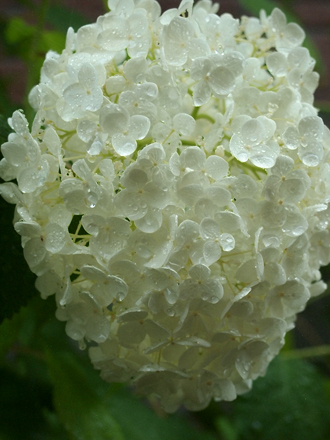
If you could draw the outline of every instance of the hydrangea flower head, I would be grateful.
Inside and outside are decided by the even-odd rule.
[[[230,401],[250,388],[283,346],[285,333],[294,327],[295,315],[304,309],[309,298],[326,290],[319,269],[330,262],[330,134],[312,103],[318,77],[308,50],[301,47],[305,34],[297,24],[287,23],[284,14],[276,8],[269,17],[234,19],[230,14],[216,15],[218,5],[202,0],[193,6],[193,0],[183,0],[178,8],[162,13],[156,0],[108,0],[110,11],[76,32],[69,28],[63,53],[48,52],[42,68],[40,84],[33,88],[28,99],[37,113],[30,130],[23,112],[15,111],[9,123],[13,131],[1,148],[0,176],[6,181],[0,187],[0,193],[8,202],[16,204],[14,227],[21,236],[25,260],[37,277],[36,286],[43,298],[55,295],[58,319],[64,321],[67,334],[84,348],[88,345],[91,361],[106,381],[131,382],[142,395],[157,395],[166,411],[173,412],[182,404],[193,411],[205,408],[212,399]]]

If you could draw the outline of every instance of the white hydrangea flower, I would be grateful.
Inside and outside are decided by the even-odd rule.
[[[90,358],[105,380],[132,383],[141,394],[158,396],[165,410],[173,413],[181,404],[192,410],[204,409],[212,399],[230,401],[251,388],[253,380],[264,374],[268,365],[284,344],[284,335],[293,327],[296,314],[303,310],[309,298],[323,292],[327,286],[321,280],[320,266],[330,263],[330,134],[312,104],[318,77],[308,50],[300,46],[305,34],[299,26],[288,21],[278,8],[268,17],[235,19],[229,14],[216,15],[218,5],[208,0],[183,0],[179,6],[162,14],[156,0],[108,0],[110,11],[92,24],[67,33],[66,47],[62,54],[48,53],[41,72],[41,83],[30,92],[30,101],[37,114],[30,129],[22,111],[15,111],[9,123],[13,131],[1,148],[0,176],[8,182],[0,185],[0,194],[16,207],[14,227],[21,236],[24,256],[37,278],[36,285],[43,299],[55,294],[58,319],[66,322],[66,333],[82,347],[89,345]]]
[[[221,57],[213,56],[196,58],[193,62],[191,68],[191,77],[198,82],[194,88],[193,92],[194,102],[195,106],[200,106],[207,103],[212,93],[219,97],[227,95],[234,90],[236,76],[242,72],[242,56],[238,53],[232,53]],[[230,68],[234,66],[234,70]],[[236,60],[232,63],[230,62]]]
[[[164,26],[163,33],[163,47],[165,58],[168,64],[172,66],[181,66],[185,64],[188,59],[188,56],[190,47],[189,43],[191,43],[193,38],[195,35],[195,30],[193,24],[188,20],[181,17],[174,17],[169,24]]]
[[[270,17],[271,26],[271,30],[275,37],[276,42],[275,47],[280,52],[285,52],[289,50],[294,47],[301,45],[305,37],[305,33],[300,26],[295,23],[291,23],[287,24],[287,21],[284,13],[277,8],[275,8],[272,13]]]
[[[124,4],[118,4],[114,10],[110,7],[112,12],[103,18],[102,23],[103,30],[98,35],[97,39],[101,48],[114,52],[119,52],[126,49],[131,58],[147,55],[151,40],[146,10],[142,8],[136,9],[132,14],[132,7],[128,8],[123,7]]]
[[[92,64],[86,63],[80,67],[78,74],[78,82],[70,85],[63,91],[63,96],[68,105],[72,108],[72,117],[76,116],[75,110],[80,111],[78,110],[84,111],[88,110],[93,112],[98,110],[101,106],[103,101],[103,94],[101,89],[98,85],[96,71]]]
[[[230,151],[240,162],[246,162],[249,158],[253,164],[259,167],[265,168],[269,168],[273,166],[279,151],[279,146],[273,139],[276,127],[275,121],[264,116],[259,116],[255,119],[247,116],[236,118],[234,129],[234,134],[230,141]]]
[[[142,140],[147,134],[150,127],[150,121],[146,116],[140,115],[133,115],[131,118],[127,110],[119,105],[115,104],[110,104],[103,107],[100,112],[100,126],[104,132],[110,134],[113,148],[120,156],[130,156],[136,149],[137,145],[136,140]]]

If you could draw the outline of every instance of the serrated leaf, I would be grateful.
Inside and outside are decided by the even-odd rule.
[[[46,353],[46,358],[51,379],[54,389],[54,405],[59,418],[68,432],[74,440],[125,440],[121,429],[111,413],[110,409],[91,387],[89,383],[85,372],[79,363],[76,362],[73,356],[66,354],[59,355],[47,350]]]
[[[109,405],[112,413],[120,424],[126,439],[133,440],[181,440],[185,439],[194,440],[217,440],[211,433],[205,431],[201,431],[190,425],[188,421],[183,418],[176,415],[168,415],[164,414],[165,418],[161,418],[154,412],[146,406],[136,397],[124,389],[110,395],[108,399]],[[129,422],[127,422],[127,416],[129,413]]]
[[[282,360],[279,356],[270,364],[266,376],[257,380],[248,394],[242,396],[236,401],[234,409],[234,422],[240,434],[240,440],[277,440],[281,439],[290,440],[324,440],[329,432],[330,424],[328,416],[330,408],[323,383],[323,378],[314,367],[302,360]]]
[[[262,9],[269,15],[270,15],[274,8],[278,8],[279,6],[278,2],[275,2],[271,0],[239,0],[240,5],[257,17]],[[303,45],[310,51],[311,56],[315,59],[316,63],[316,67],[318,71],[322,73],[326,71],[326,68],[320,52],[319,50],[311,38],[307,34]],[[294,22],[298,24],[303,27],[301,22],[297,16],[291,12],[291,9],[284,7],[282,3],[279,8],[285,13],[288,22]]]

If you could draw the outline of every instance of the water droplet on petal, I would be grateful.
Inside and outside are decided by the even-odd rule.
[[[173,308],[168,308],[166,311],[167,314],[172,317],[175,315],[175,312]]]

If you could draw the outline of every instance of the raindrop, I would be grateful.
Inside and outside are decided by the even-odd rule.
[[[172,317],[175,315],[175,312],[173,308],[168,308],[166,311],[167,314]]]
[[[124,300],[125,296],[126,296],[124,292],[118,292],[116,296],[117,300],[121,302],[122,301]]]
[[[235,241],[234,237],[230,234],[222,234],[221,237],[221,245],[224,251],[228,251],[226,252],[233,250],[235,247]]]
[[[83,339],[78,341],[78,345],[80,350],[85,350],[86,348],[86,344],[84,340]]]
[[[311,153],[307,153],[303,155],[301,159],[304,164],[311,167],[314,167],[318,165],[320,161],[320,158],[315,154]]]

